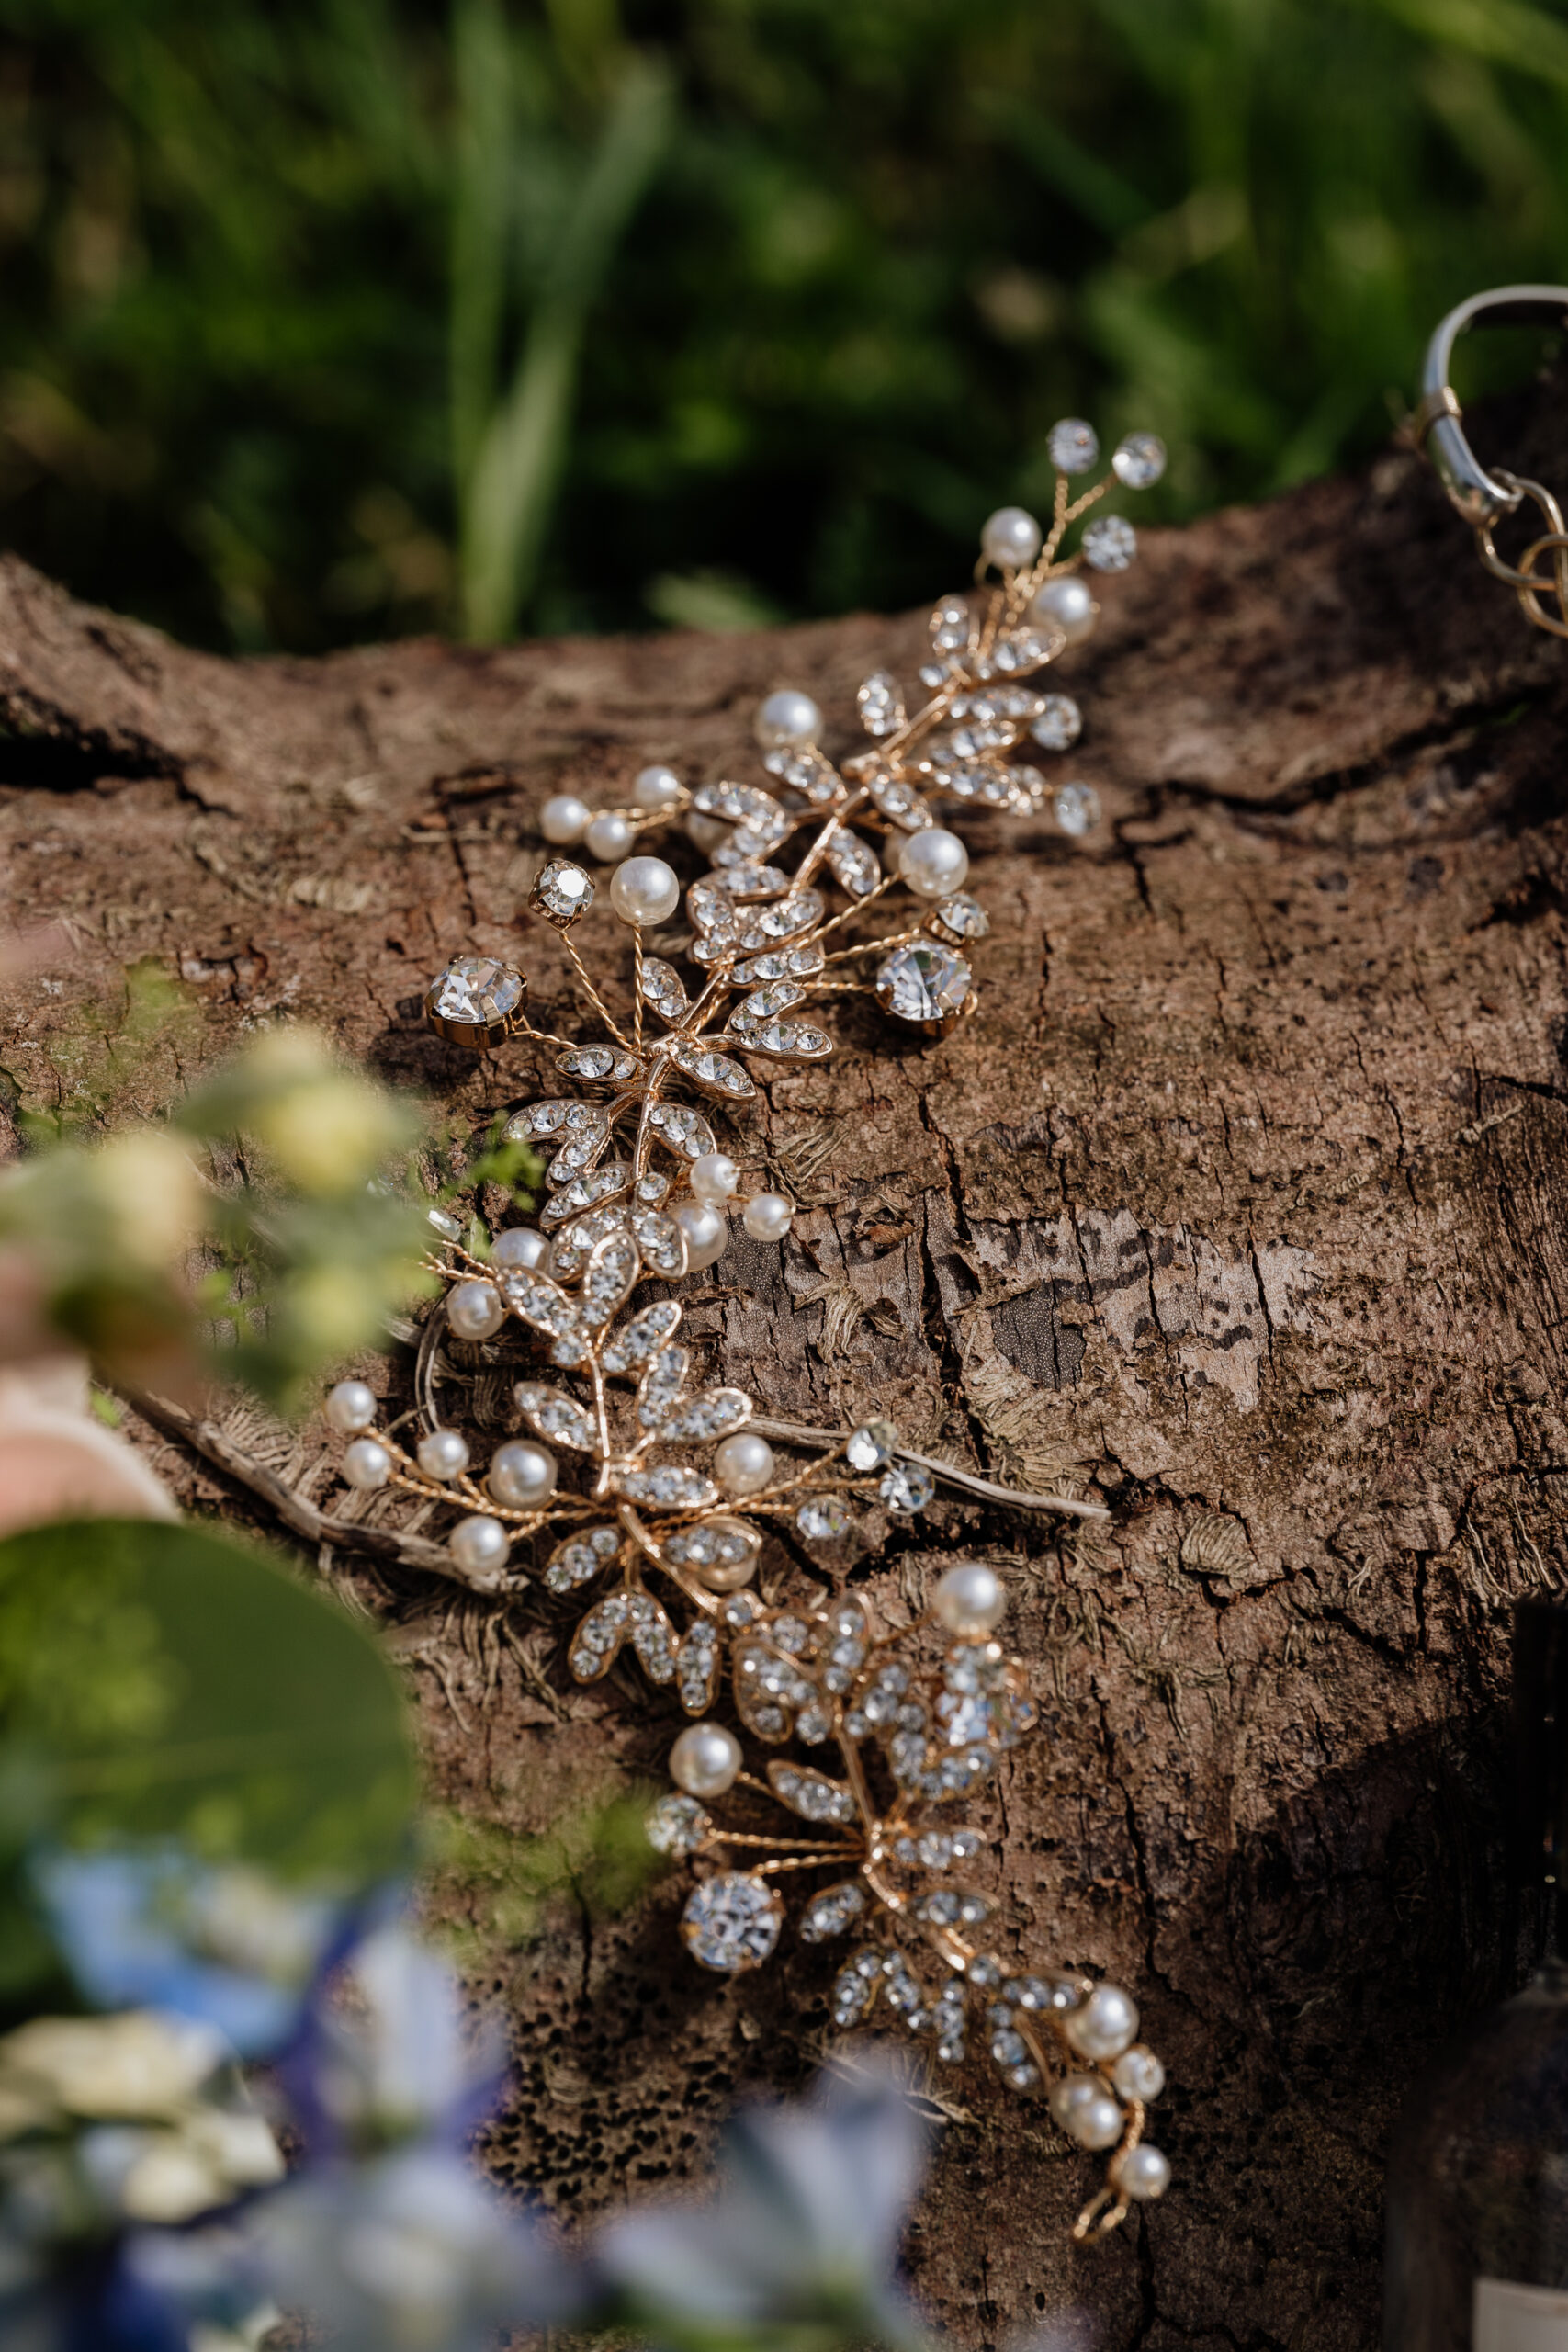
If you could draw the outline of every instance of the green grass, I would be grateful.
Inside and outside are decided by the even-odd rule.
[[[1568,10],[1524,0],[0,0],[0,251],[8,292],[0,372],[0,532],[80,592],[216,645],[309,648],[406,630],[604,629],[906,605],[964,575],[979,517],[1001,499],[1043,494],[1045,429],[1064,411],[1162,431],[1173,449],[1165,514],[1262,495],[1374,448],[1443,309],[1484,283],[1562,275],[1568,235]],[[1493,368],[1529,365],[1529,345],[1498,353]]]

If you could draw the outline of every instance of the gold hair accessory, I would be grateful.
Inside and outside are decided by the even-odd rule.
[[[1413,420],[1415,442],[1435,467],[1458,514],[1474,528],[1481,560],[1488,572],[1513,588],[1529,621],[1559,637],[1568,637],[1568,533],[1558,500],[1542,484],[1501,468],[1484,469],[1475,458],[1461,424],[1462,411],[1449,381],[1454,341],[1472,325],[1526,324],[1543,322],[1568,328],[1568,288],[1520,285],[1483,291],[1461,303],[1443,319],[1430,340],[1423,370],[1422,395]],[[1515,566],[1497,554],[1493,533],[1503,515],[1519,511],[1528,500],[1547,526],[1524,549]],[[1541,603],[1542,594],[1554,601],[1554,612]]]
[[[1019,508],[993,514],[982,537],[982,597],[937,605],[925,703],[911,718],[886,673],[865,681],[858,701],[872,749],[835,768],[816,747],[822,715],[804,694],[770,696],[757,726],[776,790],[724,782],[689,791],[670,771],[644,771],[626,810],[547,802],[542,821],[554,844],[618,859],[608,897],[632,938],[629,1002],[615,1010],[576,942],[597,892],[587,868],[558,855],[536,877],[529,906],[556,930],[603,1035],[583,1041],[534,1027],[523,973],[495,957],[459,957],[430,984],[425,1012],[439,1035],[483,1049],[509,1037],[547,1047],[576,1091],[525,1104],[505,1131],[551,1153],[538,1227],[502,1230],[483,1255],[446,1211],[431,1212],[443,1244],[429,1263],[446,1286],[419,1344],[413,1451],[376,1427],[377,1399],[363,1382],[341,1382],[326,1401],[352,1486],[397,1488],[452,1513],[448,1549],[468,1584],[503,1595],[526,1579],[511,1566],[513,1543],[549,1535],[542,1582],[557,1597],[597,1589],[567,1643],[573,1678],[599,1682],[624,1652],[692,1718],[671,1750],[674,1791],[653,1808],[649,1838],[699,1873],[681,1919],[685,1947],[703,1967],[734,1974],[770,1958],[785,1919],[779,1880],[826,1872],[795,1919],[803,1942],[854,1937],[833,1986],[834,2018],[847,2029],[884,2006],[946,2066],[981,2050],[1008,2088],[1047,2096],[1052,2115],[1081,2147],[1107,2154],[1106,2185],[1078,2218],[1077,2235],[1099,2236],[1168,2183],[1168,2164],[1143,2137],[1145,2107],[1165,2081],[1129,1996],[1114,1985],[1010,1966],[977,1936],[998,1903],[975,1884],[992,1840],[959,1815],[1037,1721],[1023,1667],[994,1638],[1006,1599],[995,1571],[975,1560],[948,1567],[923,1615],[881,1625],[861,1598],[786,1578],[764,1599],[755,1584],[765,1539],[841,1564],[857,1502],[909,1522],[932,1500],[938,1478],[1010,1508],[1105,1520],[1105,1507],[1066,1495],[1024,1495],[908,1449],[885,1420],[838,1432],[762,1419],[746,1390],[699,1381],[677,1296],[633,1297],[717,1261],[740,1177],[709,1116],[755,1096],[748,1064],[823,1060],[833,1040],[801,1011],[850,989],[872,992],[893,1016],[939,1033],[974,1008],[974,975],[960,947],[986,932],[960,840],[933,822],[933,797],[1035,814],[1050,797],[1038,769],[1008,759],[1023,739],[1065,751],[1080,731],[1077,705],[1022,683],[1089,631],[1097,609],[1077,567],[1124,570],[1135,545],[1131,526],[1106,515],[1064,560],[1063,537],[1116,480],[1139,486],[1157,479],[1165,455],[1151,435],[1129,435],[1106,478],[1075,500],[1067,483],[1099,455],[1090,427],[1070,419],[1050,436],[1059,473],[1049,535]],[[483,1346],[505,1334],[525,1338],[557,1377],[521,1376],[512,1393],[531,1436],[506,1439],[479,1472],[467,1438],[440,1414],[447,1339]],[[646,943],[680,908],[680,880],[660,857],[624,854],[645,831],[684,816],[714,864],[684,894],[691,939],[655,956]],[[900,884],[916,919],[875,938],[842,939],[846,923]],[[794,1213],[783,1195],[761,1191],[744,1208],[754,1238],[782,1240]],[[1089,786],[1066,784],[1054,796],[1057,822],[1077,832],[1095,814]],[[743,1733],[775,1755],[750,1774],[739,1735],[712,1715],[728,1692]],[[793,871],[772,862],[804,834]]]

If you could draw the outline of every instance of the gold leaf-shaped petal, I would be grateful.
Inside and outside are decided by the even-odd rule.
[[[832,1038],[814,1024],[796,1022],[774,1021],[761,1023],[745,1037],[742,1049],[781,1060],[823,1060],[832,1054]]]
[[[800,1816],[814,1823],[837,1826],[852,1826],[859,1816],[851,1788],[815,1770],[773,1759],[765,1766],[768,1781],[779,1801]]]
[[[830,869],[840,885],[852,897],[863,898],[874,891],[884,878],[881,863],[874,850],[852,832],[840,830],[827,844],[826,858]]]
[[[631,1223],[644,1262],[650,1272],[672,1280],[681,1278],[688,1270],[689,1253],[684,1229],[672,1217],[659,1210],[638,1208],[632,1213]]]
[[[701,1391],[690,1397],[679,1399],[667,1408],[658,1421],[658,1433],[662,1441],[672,1443],[680,1441],[715,1442],[733,1432],[750,1419],[754,1408],[750,1396],[733,1386],[716,1386]]]
[[[711,1518],[671,1533],[660,1546],[663,1563],[693,1572],[705,1584],[715,1569],[725,1578],[728,1590],[743,1563],[755,1564],[761,1551],[761,1537],[757,1530],[742,1520],[727,1516]]]
[[[739,1063],[702,1042],[679,1041],[672,1046],[671,1058],[692,1081],[705,1091],[730,1100],[749,1099],[756,1093],[753,1082]]]
[[[666,1344],[649,1361],[639,1384],[637,1404],[638,1423],[649,1431],[659,1427],[666,1414],[681,1396],[690,1366],[690,1351],[682,1346]]]
[[[763,1741],[775,1745],[791,1736],[796,1714],[819,1703],[817,1688],[793,1657],[765,1633],[739,1638],[735,1644],[733,1679],[737,1709],[747,1727]]]
[[[629,1162],[615,1161],[576,1176],[553,1193],[540,1213],[540,1227],[547,1230],[562,1224],[569,1218],[623,1194],[632,1186],[633,1171]]]
[[[685,1712],[694,1717],[707,1713],[716,1692],[724,1654],[717,1629],[706,1617],[698,1617],[679,1644],[676,1656],[677,1694]]]
[[[724,781],[701,786],[694,797],[694,807],[703,814],[738,825],[750,839],[736,842],[745,854],[763,854],[786,837],[794,821],[772,795],[758,787]]]
[[[623,1471],[615,1476],[616,1489],[629,1499],[662,1509],[698,1509],[711,1506],[719,1499],[719,1491],[714,1481],[699,1472],[682,1465],[662,1464],[651,1469]]]
[[[797,1931],[803,1942],[818,1942],[841,1934],[864,1915],[867,1898],[863,1883],[851,1879],[828,1887],[813,1896],[801,1914]]]
[[[677,1021],[689,1008],[690,999],[683,981],[674,967],[661,957],[647,956],[644,961],[642,976],[642,996],[667,1020]]]
[[[691,883],[686,893],[686,910],[688,917],[699,933],[726,933],[735,929],[737,922],[735,902],[711,876]]]
[[[557,1593],[566,1592],[591,1579],[615,1556],[623,1539],[620,1529],[603,1524],[573,1534],[558,1545],[550,1555],[543,1577],[548,1589]]]
[[[547,1442],[589,1453],[596,1449],[596,1435],[592,1419],[581,1403],[562,1390],[535,1382],[519,1382],[513,1390],[517,1403],[528,1423]]]
[[[615,1315],[634,1286],[640,1270],[639,1250],[634,1234],[625,1231],[610,1231],[591,1250],[582,1281],[579,1309],[583,1325],[591,1330],[602,1329]]]
[[[871,798],[882,815],[901,830],[911,832],[925,829],[933,822],[929,806],[919,793],[900,777],[881,776],[871,779],[868,787]]]
[[[682,1317],[682,1302],[672,1299],[660,1299],[643,1308],[615,1333],[601,1353],[601,1364],[607,1374],[626,1374],[640,1366],[672,1337]]]
[[[954,652],[965,650],[969,642],[972,622],[970,608],[966,600],[961,595],[949,595],[940,599],[932,610],[930,626],[934,650],[940,652]]]
[[[906,723],[907,714],[901,691],[891,674],[885,670],[874,673],[863,681],[857,691],[857,707],[863,726],[868,734],[878,740],[895,732]]]
[[[533,1329],[557,1339],[579,1334],[581,1326],[577,1306],[558,1284],[536,1269],[513,1268],[502,1272],[497,1283],[510,1309]]]
[[[599,1679],[606,1673],[623,1646],[630,1640],[650,1680],[662,1684],[672,1680],[675,1669],[675,1637],[669,1617],[655,1600],[640,1589],[622,1589],[602,1600],[580,1623],[574,1634],[569,1660],[574,1678],[582,1682]]]

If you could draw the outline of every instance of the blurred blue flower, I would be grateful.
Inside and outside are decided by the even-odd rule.
[[[349,1973],[357,1999],[352,2011],[323,1997],[312,2004],[303,2033],[279,2067],[300,2128],[314,2154],[367,2153],[414,2142],[458,2150],[496,2102],[507,2069],[503,2033],[492,2019],[467,2030],[459,1984],[450,1966],[398,1923],[367,1936],[352,1955]]]
[[[253,2208],[247,2221],[254,2274],[277,2299],[327,2332],[334,2352],[480,2352],[502,2328],[557,2325],[576,2317],[583,2302],[580,2276],[551,2244],[538,2222],[514,2211],[479,2177],[471,2161],[445,2147],[414,2144],[365,2163],[320,2166]]]
[[[930,2133],[903,2085],[891,2069],[857,2085],[822,2082],[810,2104],[761,2108],[734,2120],[721,2147],[719,2197],[710,2204],[652,2207],[609,2225],[596,2241],[594,2266],[635,2324],[650,2327],[665,2341],[687,2340],[720,2329],[826,2325],[837,2335],[908,2346],[927,2340],[894,2278],[903,2224],[923,2174]]]
[[[265,2056],[280,2048],[294,2031],[314,1979],[344,1932],[348,1905],[323,1894],[292,1890],[251,1865],[206,1865],[177,1846],[80,1852],[51,1848],[33,1858],[29,1871],[51,1933],[84,1997],[98,2008],[153,2007],[209,2023],[244,2057]]]

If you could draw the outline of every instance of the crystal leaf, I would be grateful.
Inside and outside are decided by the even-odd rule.
[[[683,1314],[681,1301],[662,1298],[638,1311],[610,1339],[602,1352],[601,1363],[605,1374],[619,1374],[628,1373],[643,1363],[674,1335]]]
[[[788,898],[764,910],[760,920],[759,929],[769,938],[783,939],[814,928],[821,920],[826,907],[820,892],[808,888],[795,892]]]
[[[671,1793],[660,1798],[649,1811],[645,1823],[645,1834],[653,1850],[675,1859],[686,1859],[697,1851],[713,1828],[712,1817],[697,1801],[688,1796]]]
[[[549,1442],[578,1451],[593,1452],[597,1443],[592,1420],[583,1407],[563,1391],[534,1382],[521,1382],[514,1385],[513,1395],[521,1411],[533,1428]]]
[[[545,1582],[551,1592],[563,1593],[592,1578],[615,1556],[621,1541],[620,1530],[606,1524],[570,1536],[554,1549],[545,1569]]]
[[[672,1022],[679,1019],[689,1008],[689,997],[682,978],[672,966],[662,958],[649,956],[644,959],[642,980],[642,995],[663,1018]]]
[[[738,849],[720,850],[714,853],[716,869],[713,878],[732,899],[742,904],[782,896],[788,889],[790,877],[781,869],[740,854]],[[735,838],[739,844],[742,837],[739,832]]]
[[[556,1066],[561,1073],[587,1080],[622,1084],[639,1080],[645,1075],[642,1063],[636,1056],[606,1046],[566,1049],[558,1056]]]
[[[562,1226],[551,1244],[549,1263],[552,1273],[564,1282],[576,1279],[591,1250],[607,1233],[629,1229],[632,1211],[624,1200],[589,1212]]]
[[[705,1714],[714,1701],[722,1665],[722,1650],[716,1628],[705,1618],[697,1618],[680,1643],[676,1657],[676,1680],[678,1696],[685,1712],[694,1716]]]
[[[809,977],[821,971],[825,963],[825,951],[819,942],[812,942],[792,949],[784,949],[754,956],[735,966],[734,978],[741,985]]]
[[[761,1554],[761,1535],[740,1519],[713,1518],[671,1534],[662,1544],[662,1557],[670,1566],[692,1569],[700,1577],[709,1569],[734,1570],[743,1562],[754,1562]]]
[[[570,1668],[577,1680],[589,1681],[603,1678],[626,1642],[630,1639],[649,1679],[661,1684],[674,1679],[675,1646],[673,1630],[663,1610],[648,1594],[637,1589],[617,1591],[598,1603],[577,1627],[570,1655]]]
[[[616,1478],[617,1490],[630,1499],[667,1509],[705,1508],[719,1500],[719,1490],[712,1480],[697,1471],[680,1465],[661,1465],[656,1468],[621,1472]]]
[[[783,1060],[819,1060],[827,1058],[833,1051],[832,1041],[826,1033],[812,1024],[804,1023],[773,1022],[761,1026],[745,1043],[747,1051]]]
[[[775,1745],[789,1736],[791,1717],[818,1702],[816,1687],[789,1656],[765,1635],[738,1643],[735,1653],[734,1681],[737,1707],[743,1722],[761,1738]]]
[[[915,831],[924,829],[931,822],[931,810],[922,797],[901,778],[878,778],[871,779],[868,788],[871,798],[882,815],[903,831]]]
[[[833,1985],[832,1999],[834,2023],[846,2029],[863,2022],[870,2012],[883,1985],[883,1956],[879,1951],[868,1950],[856,1954],[840,1972]]]
[[[1034,741],[1046,750],[1059,752],[1068,750],[1082,732],[1082,713],[1074,699],[1066,695],[1057,694],[1043,697],[1040,711],[1030,729]]]
[[[628,1191],[632,1181],[631,1164],[616,1160],[570,1180],[547,1202],[539,1216],[542,1229],[564,1223],[567,1218]]]
[[[576,1176],[588,1170],[607,1144],[610,1131],[607,1115],[601,1114],[589,1114],[565,1140],[550,1163],[547,1180],[552,1188],[563,1188]]]
[[[541,870],[535,881],[529,895],[529,906],[560,927],[568,926],[586,913],[592,905],[595,894],[594,884],[585,870],[568,859],[553,858]]]
[[[810,1768],[791,1765],[775,1759],[766,1765],[767,1779],[780,1802],[805,1819],[815,1823],[844,1827],[854,1824],[858,1816],[852,1793],[848,1787]]]
[[[690,1351],[681,1345],[665,1345],[649,1360],[640,1380],[637,1403],[637,1419],[643,1430],[655,1430],[683,1391],[691,1362]]]
[[[865,1890],[858,1881],[850,1880],[824,1889],[807,1905],[799,1920],[798,1932],[803,1942],[818,1942],[842,1933],[864,1913],[866,1903]]]
[[[753,1873],[728,1871],[705,1880],[694,1890],[683,1909],[681,1932],[689,1951],[701,1965],[718,1973],[738,1973],[758,1967],[771,1955],[777,1942],[783,1918],[783,1905],[769,1883]]]
[[[690,1161],[716,1149],[713,1128],[702,1114],[686,1106],[655,1102],[648,1108],[649,1125],[669,1148]]]
[[[865,897],[874,890],[883,879],[881,862],[874,849],[853,833],[841,831],[832,837],[826,849],[827,861],[840,885],[852,897]]]
[[[673,1404],[659,1420],[658,1434],[662,1442],[716,1442],[743,1426],[754,1410],[750,1397],[734,1386],[714,1386]]]
[[[569,1098],[552,1098],[536,1102],[519,1110],[507,1120],[503,1132],[507,1140],[525,1141],[552,1136],[565,1125],[571,1112],[584,1106]]]
[[[600,1329],[611,1320],[632,1290],[639,1272],[639,1251],[632,1234],[613,1231],[596,1243],[590,1253],[580,1298],[581,1321],[591,1329]]]
[[[881,739],[894,732],[905,724],[907,715],[902,695],[897,684],[889,673],[880,670],[867,677],[857,690],[857,707],[864,730],[874,739]]]
[[[962,596],[949,596],[939,600],[931,614],[930,625],[933,647],[938,652],[962,651],[968,647],[972,617],[967,602]]]
[[[689,919],[699,933],[733,931],[736,921],[734,900],[720,887],[716,877],[710,876],[691,883],[686,893],[686,910]]]
[[[536,1269],[511,1268],[500,1276],[499,1286],[510,1307],[531,1328],[555,1339],[577,1334],[581,1327],[577,1306],[554,1282]]]
[[[803,1001],[807,993],[805,987],[795,979],[784,978],[753,989],[734,1008],[728,1024],[728,1034],[744,1038],[749,1036],[761,1022]]]
[[[671,1279],[678,1279],[688,1271],[688,1249],[683,1229],[673,1218],[655,1209],[635,1209],[630,1223],[643,1259],[649,1271]]]
[[[694,797],[694,806],[700,812],[746,828],[753,838],[754,854],[764,854],[786,837],[795,821],[771,795],[757,787],[727,781],[700,786]]]
[[[744,1099],[753,1097],[757,1090],[740,1064],[704,1045],[682,1040],[671,1045],[671,1057],[687,1077],[705,1091],[728,1099]]]

